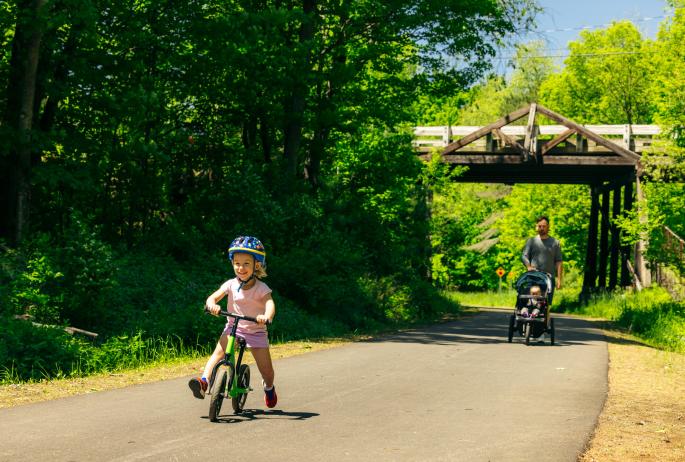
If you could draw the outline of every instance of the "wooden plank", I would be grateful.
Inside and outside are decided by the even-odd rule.
[[[570,136],[577,132],[573,129],[567,129],[567,130],[555,138],[544,144],[541,148],[541,155],[545,155],[549,151],[564,141]]]
[[[446,146],[442,153],[443,155],[451,153],[476,140],[484,136],[494,130],[502,127],[525,116],[529,111],[531,107],[527,106],[505,116],[497,121],[480,129],[475,131],[468,135]]]
[[[542,114],[570,128],[574,129],[579,133],[601,145],[605,146],[614,152],[628,159],[633,160],[635,164],[639,163],[641,156],[633,152],[594,133],[580,125],[538,104],[537,110]]]
[[[623,125],[583,125],[586,129],[591,131],[598,135],[602,135],[622,137],[625,129]],[[633,136],[644,136],[648,139],[654,136],[661,134],[661,128],[657,125],[631,125],[631,132]],[[414,128],[414,135],[418,137],[423,136],[441,136],[445,131],[445,126],[418,126]],[[538,134],[543,136],[548,135],[559,135],[569,128],[565,125],[540,125]],[[484,127],[482,126],[451,126],[451,131],[453,136],[466,136]],[[524,136],[526,127],[522,125],[507,125],[500,127],[503,132],[510,136]]]

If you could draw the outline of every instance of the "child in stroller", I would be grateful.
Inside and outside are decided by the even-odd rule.
[[[514,332],[518,331],[520,335],[524,336],[527,346],[532,338],[544,341],[546,332],[550,332],[550,343],[554,345],[554,320],[550,318],[548,326],[547,320],[549,309],[549,296],[552,289],[552,280],[549,274],[538,271],[527,271],[516,281],[517,297],[514,312],[510,317],[509,324],[508,341],[512,342]]]
[[[541,295],[541,288],[537,285],[531,286],[529,291],[530,297],[526,305],[520,309],[520,316],[527,318],[535,318],[541,315],[541,311],[546,309],[546,297]]]

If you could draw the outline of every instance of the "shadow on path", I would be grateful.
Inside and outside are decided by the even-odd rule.
[[[219,415],[217,423],[238,423],[265,419],[304,420],[319,416],[319,413],[303,412],[291,412],[280,410],[246,409],[241,414],[233,414]],[[208,419],[208,416],[203,416],[202,419]]]
[[[431,327],[430,330],[415,329],[367,340],[372,343],[385,343],[390,342],[445,345],[454,344],[493,344],[508,343],[507,336],[509,318],[513,311],[483,308],[480,312],[462,319]],[[601,342],[643,345],[632,340],[605,335],[601,329],[611,329],[611,325],[607,321],[586,319],[556,313],[554,317],[555,323],[555,346],[568,346]],[[531,346],[549,346],[549,338],[543,343],[531,342]],[[516,333],[514,337],[514,342],[520,341],[524,339]]]

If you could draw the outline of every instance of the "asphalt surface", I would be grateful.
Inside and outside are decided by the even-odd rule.
[[[606,397],[608,357],[604,336],[587,321],[561,316],[556,317],[557,344],[526,344],[517,336],[511,344],[506,341],[508,311],[488,310],[462,320],[275,361],[279,405],[273,410],[265,410],[257,369],[252,365],[252,382],[256,390],[249,395],[244,415],[233,415],[230,403],[225,401],[219,423],[207,420],[209,400],[194,400],[184,378],[0,410],[0,461],[183,461],[187,460],[306,461],[575,461],[589,439]]]

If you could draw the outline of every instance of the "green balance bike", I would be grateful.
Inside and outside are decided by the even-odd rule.
[[[246,321],[257,322],[256,318],[235,314],[220,310],[219,315],[230,317],[235,319],[228,337],[225,355],[214,367],[211,374],[209,384],[210,403],[209,412],[209,421],[217,422],[224,398],[230,397],[235,415],[242,413],[247,396],[250,391],[250,370],[248,364],[241,364],[246,345],[245,339],[235,336],[239,321]],[[236,356],[236,342],[237,346],[237,359]]]

